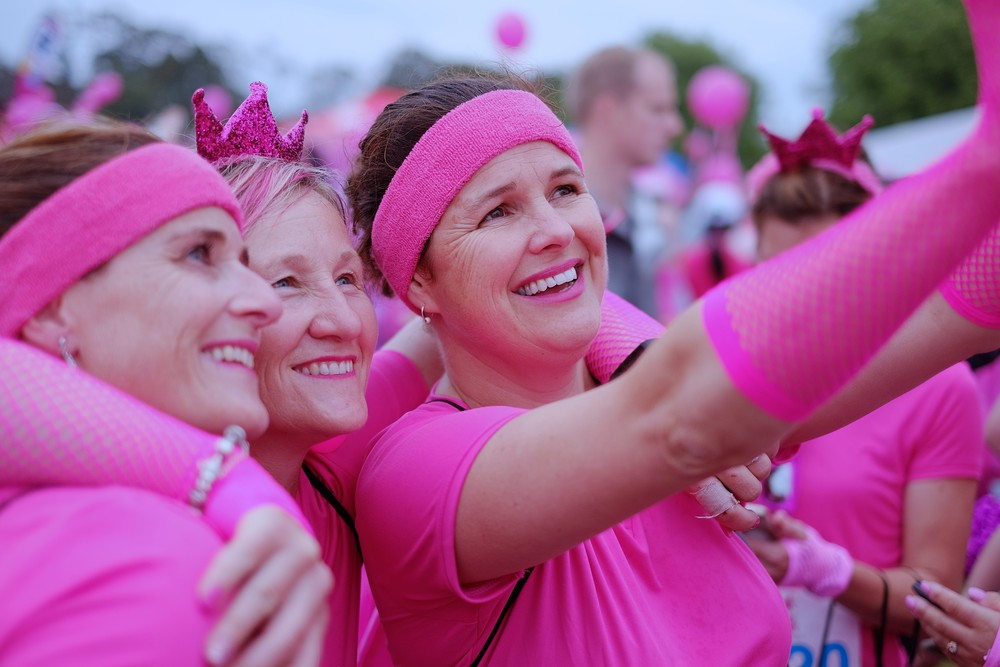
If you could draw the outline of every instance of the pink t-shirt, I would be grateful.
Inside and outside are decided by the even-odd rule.
[[[0,664],[22,667],[61,665],[104,667],[149,666],[177,667],[202,665],[207,633],[216,619],[196,600],[196,586],[209,562],[222,544],[214,532],[192,509],[176,501],[144,491],[119,487],[63,487],[34,490],[13,499],[0,510],[0,610]]]
[[[694,518],[704,510],[687,494],[677,494],[535,568],[492,645],[485,665],[786,665],[790,648],[790,622],[776,587],[741,539],[712,521]],[[460,412],[445,403],[430,401],[384,431],[365,464],[358,487],[358,523],[372,589],[396,664],[429,666],[468,665],[484,644],[521,573],[465,588],[459,584],[454,549],[456,508],[466,475],[479,450],[500,427],[524,411],[508,407],[488,407]]]
[[[919,480],[946,478],[978,479],[981,462],[983,412],[975,381],[969,367],[962,362],[942,372],[875,411],[834,432],[803,444],[792,463],[793,491],[784,506],[789,513],[814,527],[827,540],[846,547],[854,558],[878,568],[890,568],[900,565],[903,553],[903,514],[906,485]],[[905,655],[897,636],[886,636],[885,667],[905,666]],[[866,665],[876,665],[873,632],[864,632],[862,646]]]
[[[358,475],[369,450],[372,437],[407,411],[421,404],[427,395],[427,384],[417,367],[406,356],[394,351],[380,351],[374,356],[366,394],[370,414],[365,426],[351,434],[334,438],[311,449],[305,462],[326,485],[350,516],[355,514],[355,494]],[[329,599],[330,617],[322,665],[343,666],[356,664],[358,652],[359,610],[362,559],[353,533],[346,522],[302,472],[296,499],[316,533],[324,559],[334,575],[335,585]],[[367,651],[372,654],[376,649],[369,647]]]

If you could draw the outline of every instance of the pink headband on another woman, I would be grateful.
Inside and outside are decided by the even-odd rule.
[[[463,187],[482,166],[510,148],[536,141],[548,141],[565,152],[583,169],[579,153],[567,129],[543,101],[533,94],[523,90],[498,90],[481,95],[456,107],[433,124],[416,144],[392,179],[373,221],[372,244],[375,260],[398,297],[412,310],[419,311],[407,298],[408,288],[424,246],[447,208]]]
[[[0,336],[15,337],[28,320],[85,275],[170,220],[197,209],[208,207],[222,207],[242,228],[242,214],[234,195],[225,180],[203,159],[190,149],[167,143],[155,143],[126,153],[95,168],[57,191],[33,209],[0,239],[0,263],[4,274],[0,286]]]

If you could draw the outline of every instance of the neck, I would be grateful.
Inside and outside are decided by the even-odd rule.
[[[311,444],[307,443],[300,446],[290,443],[289,439],[269,431],[251,443],[251,454],[276,480],[285,489],[294,496],[298,491],[301,468]]]
[[[624,160],[597,133],[585,134],[581,137],[580,148],[581,158],[585,169],[587,186],[602,212],[607,214],[627,208],[631,184],[632,166]]]
[[[522,363],[515,366],[493,357],[486,357],[479,352],[471,353],[457,346],[444,345],[445,373],[437,387],[437,393],[458,398],[472,408],[494,405],[500,405],[530,409],[581,393],[595,385],[583,359],[570,360],[562,364],[553,363],[523,364],[526,353],[518,353],[518,358]],[[536,359],[545,358],[537,355]]]

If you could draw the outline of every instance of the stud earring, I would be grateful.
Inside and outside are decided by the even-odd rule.
[[[420,311],[420,315],[425,325],[429,326],[431,323],[431,317],[425,314],[425,306],[422,305]]]
[[[58,340],[59,351],[65,363],[71,367],[75,368],[79,367],[72,353],[69,348],[68,342],[65,336],[60,336]]]

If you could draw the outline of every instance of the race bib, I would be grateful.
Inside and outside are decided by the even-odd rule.
[[[861,667],[861,624],[856,615],[841,605],[836,604],[832,599],[816,596],[804,589],[782,587],[781,591],[792,620],[792,645],[788,667],[847,667]]]

